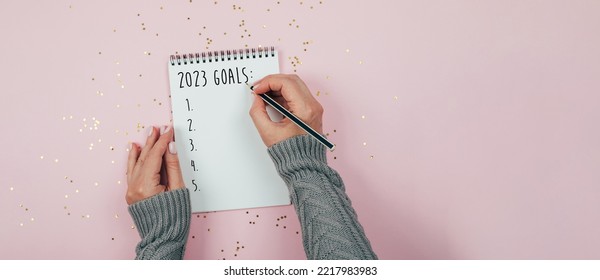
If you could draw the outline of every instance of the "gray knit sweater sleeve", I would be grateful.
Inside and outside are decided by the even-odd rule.
[[[304,248],[308,259],[376,259],[377,257],[373,251],[348,197],[342,180],[338,173],[327,165],[325,151],[325,147],[308,135],[302,135],[285,140],[270,147],[268,151],[280,175],[286,183],[301,224]]]
[[[142,239],[136,247],[136,259],[182,259],[184,254],[187,239],[190,225],[191,215],[189,192],[186,188],[177,190],[164,192],[130,205],[128,209],[134,221],[138,231]]]

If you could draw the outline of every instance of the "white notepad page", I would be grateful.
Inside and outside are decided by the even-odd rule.
[[[214,52],[181,56],[172,56],[168,64],[174,129],[176,146],[185,183],[190,192],[192,212],[203,212],[283,205],[290,204],[289,193],[285,184],[279,176],[249,115],[249,111],[254,97],[245,83],[249,84],[269,74],[279,73],[279,64],[277,52],[272,48],[268,49]]]

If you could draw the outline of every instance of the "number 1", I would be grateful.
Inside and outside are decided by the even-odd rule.
[[[185,99],[187,104],[187,110],[190,111],[191,111],[190,104],[188,99]]]

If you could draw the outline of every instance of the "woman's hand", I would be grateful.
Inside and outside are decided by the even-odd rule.
[[[149,135],[146,141],[146,145],[141,149],[136,143],[131,143],[127,167],[127,177],[128,187],[126,196],[126,200],[129,205],[150,197],[164,191],[180,189],[185,187],[181,171],[173,138],[173,129],[169,126],[161,126],[160,129],[154,127],[150,127]]]
[[[319,102],[313,97],[310,91],[303,81],[297,75],[279,74],[276,74],[267,76],[260,80],[254,83],[253,90],[256,95],[267,93],[279,103],[319,133],[322,134],[322,123],[323,109]],[[264,143],[267,147],[297,135],[307,134],[299,127],[293,122],[286,118],[278,122],[272,121],[268,115],[266,109],[266,104],[259,96],[255,96],[254,102],[250,110],[250,114],[255,125]]]

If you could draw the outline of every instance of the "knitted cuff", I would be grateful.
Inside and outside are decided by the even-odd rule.
[[[174,239],[186,238],[191,218],[191,213],[189,193],[187,188],[164,192],[130,205],[128,209],[142,238],[150,233],[154,229],[160,228],[168,224],[168,236],[164,236],[165,238]]]
[[[310,135],[305,134],[293,137],[273,145],[268,148],[268,152],[275,165],[276,168],[283,179],[287,181],[299,175],[308,175],[306,174],[297,174],[300,173],[309,172],[316,167],[321,167],[327,165],[326,151],[325,147]]]

